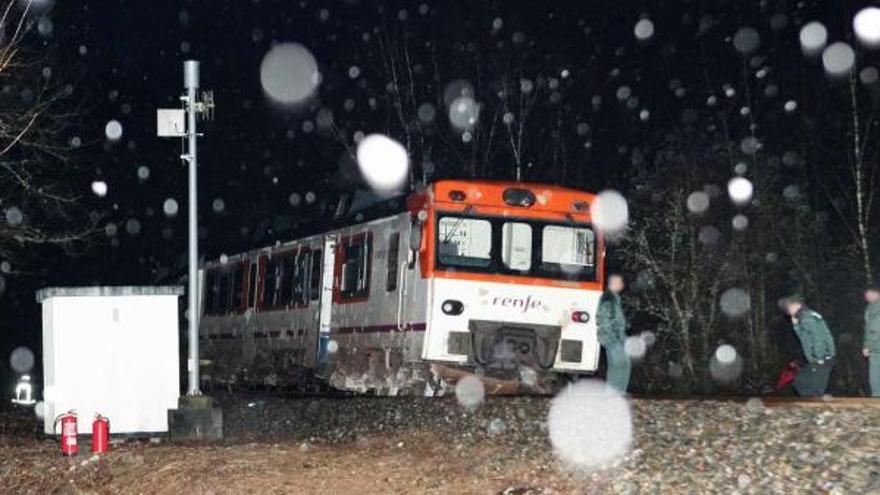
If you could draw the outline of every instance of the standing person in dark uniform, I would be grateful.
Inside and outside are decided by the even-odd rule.
[[[873,285],[866,289],[864,295],[865,300],[868,304],[865,310],[865,322],[863,346],[862,352],[864,356],[869,359],[869,381],[872,397],[880,397],[880,286]]]
[[[802,298],[798,297],[791,297],[785,303],[786,312],[791,318],[794,330],[801,344],[808,364],[801,370],[794,382],[795,388],[800,396],[817,397],[825,394],[836,355],[835,346],[831,333],[823,317],[818,313],[806,307]]]
[[[618,274],[613,274],[608,277],[607,287],[600,299],[596,315],[597,329],[598,342],[605,348],[607,367],[606,383],[622,393],[627,391],[631,370],[630,360],[624,349],[624,342],[626,338],[626,318],[622,307],[620,294],[625,286],[623,277]]]

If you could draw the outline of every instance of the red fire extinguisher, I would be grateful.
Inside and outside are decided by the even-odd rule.
[[[59,415],[55,422],[56,426],[60,421],[61,427],[60,447],[62,455],[69,456],[77,455],[78,451],[77,434],[77,416],[74,410],[69,411],[69,412]]]
[[[97,413],[92,426],[92,452],[97,454],[106,453],[108,449],[109,425],[109,419]]]

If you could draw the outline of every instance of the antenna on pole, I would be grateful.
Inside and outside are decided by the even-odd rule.
[[[197,139],[200,134],[196,131],[198,119],[207,121],[213,120],[215,105],[213,92],[209,90],[203,91],[199,98],[200,76],[200,63],[195,60],[188,60],[183,63],[183,80],[185,92],[180,98],[182,109],[157,109],[157,136],[162,137],[172,137],[183,138],[187,146],[186,152],[179,157],[188,165],[188,225],[189,237],[188,256],[189,260],[188,273],[188,339],[189,347],[188,370],[188,396],[201,396],[199,369],[199,338],[200,298],[198,265],[197,180]]]

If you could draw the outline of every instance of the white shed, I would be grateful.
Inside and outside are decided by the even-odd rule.
[[[47,435],[60,433],[54,424],[56,416],[74,409],[79,417],[78,428],[79,434],[90,434],[92,421],[97,412],[110,419],[110,434],[143,434],[166,433],[168,429],[168,409],[175,408],[180,394],[179,349],[179,318],[178,299],[183,293],[182,287],[128,287],[45,288],[37,291],[37,301],[42,303],[43,335],[43,390],[44,430]]]

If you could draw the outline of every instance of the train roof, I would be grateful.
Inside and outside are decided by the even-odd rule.
[[[512,206],[525,207],[531,210],[561,213],[588,213],[590,204],[595,198],[595,194],[571,188],[548,184],[480,179],[442,179],[430,183],[425,187],[409,194],[400,194],[384,198],[366,193],[360,196],[354,193],[339,198],[341,203],[336,205],[334,218],[328,221],[315,218],[310,221],[312,228],[303,229],[288,241],[241,251],[227,257],[229,262],[233,263],[248,258],[251,253],[279,247],[289,247],[328,231],[368,222],[408,211],[413,212],[434,205],[451,205],[465,202],[476,206],[497,207]],[[224,264],[215,259],[205,263],[206,268]],[[511,201],[528,201],[528,204],[515,203]]]
[[[409,209],[414,210],[429,204],[459,203],[463,202],[479,206],[495,206],[499,207],[510,206],[524,207],[538,211],[571,212],[586,213],[590,204],[595,198],[595,194],[570,188],[547,184],[523,182],[480,180],[439,180],[429,185],[425,191],[411,194],[407,202]]]

